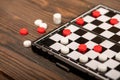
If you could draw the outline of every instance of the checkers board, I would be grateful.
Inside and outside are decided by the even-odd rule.
[[[85,71],[84,72],[96,77],[99,79],[107,80],[105,79],[112,80],[120,80],[120,12],[102,5],[98,5],[87,12],[70,21],[64,25],[59,27],[56,29],[45,35],[33,42],[33,46],[37,47],[38,49],[42,49],[43,51],[48,52],[48,55],[51,55],[60,60],[81,71]],[[85,44],[87,46],[87,50],[83,53],[78,50],[78,46],[81,44]],[[100,65],[103,64],[106,66],[107,70],[103,72],[99,71],[98,70],[98,66]],[[102,46],[102,50],[101,52],[97,52],[93,49],[95,45],[98,45]],[[88,60],[84,63],[81,63],[80,60],[79,60],[82,55],[87,56]],[[69,35],[65,36],[63,35],[63,31],[64,29],[68,29],[72,32]],[[61,44],[60,40],[63,38],[67,38],[69,42],[70,43],[65,44]],[[105,61],[101,61],[99,60],[99,56],[103,54],[107,56],[107,58]],[[65,54],[62,53],[61,50],[62,47],[67,47],[68,50],[69,48],[69,52]],[[103,68],[105,67],[101,67],[99,68]]]

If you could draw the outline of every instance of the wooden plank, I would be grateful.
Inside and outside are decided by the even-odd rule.
[[[38,79],[43,80],[57,80],[57,79],[61,80],[61,78],[55,74],[49,71],[42,67],[41,67],[25,58],[22,56],[20,56],[20,55],[13,52],[5,48],[0,46],[0,49],[2,49],[0,52],[0,68],[2,72],[3,70],[3,72],[16,80],[22,80],[20,79],[24,80],[24,79],[28,80],[26,79],[30,80],[30,79],[34,80]],[[10,52],[8,53],[5,52]]]

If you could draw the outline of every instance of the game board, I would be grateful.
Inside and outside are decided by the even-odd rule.
[[[115,18],[119,20],[117,21],[120,21],[120,12],[117,11],[102,5],[99,5],[94,8],[72,20],[64,25],[52,31],[46,35],[40,38],[33,42],[33,46],[37,47],[38,49],[42,49],[43,51],[48,52],[48,55],[52,55],[56,58],[62,61],[79,70],[89,74],[98,78],[98,79],[102,79],[107,80],[105,79],[112,80],[120,80],[120,61],[115,58],[116,55],[120,54],[120,22],[119,22],[115,24],[114,25],[109,23],[109,22],[111,18]],[[81,44],[85,44],[87,47],[87,51],[84,53],[78,51],[78,46]],[[107,66],[107,71],[103,72],[98,71],[97,67],[101,64],[103,64]],[[93,48],[96,45],[101,45],[102,47],[102,52],[99,53],[94,51]],[[84,55],[88,57],[88,61],[84,63],[81,63],[79,60],[80,56],[81,56]],[[69,53],[65,54],[61,53],[60,49],[65,46],[69,48]],[[96,11],[95,10],[99,11],[102,14],[98,17],[95,17],[91,16],[92,11]],[[107,55],[107,60],[103,61],[104,62],[99,61],[98,57],[103,54]],[[80,18],[82,18],[84,19],[84,23],[85,24],[81,25],[76,24],[76,20]],[[60,40],[65,37],[69,40],[69,43],[64,45],[65,44],[61,44],[60,41]],[[63,36],[63,32],[61,32],[65,29],[69,29],[71,32],[69,35],[65,36]]]

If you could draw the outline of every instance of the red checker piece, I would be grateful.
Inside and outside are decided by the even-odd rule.
[[[71,34],[71,33],[70,29],[64,29],[62,33],[64,35],[62,36],[67,36]]]
[[[85,53],[87,50],[87,46],[84,44],[80,44],[78,48],[78,51],[82,53]]]
[[[99,52],[99,53],[102,52],[102,46],[98,45],[94,46],[94,51]]]
[[[41,27],[39,27],[38,26],[37,31],[42,34],[46,32],[45,28]]]
[[[84,19],[83,18],[79,18],[76,20],[76,24],[80,25],[84,25]]]
[[[92,12],[92,16],[96,18],[100,16],[101,15],[99,11],[96,10]]]
[[[28,30],[25,28],[21,28],[19,31],[20,34],[23,35],[27,35],[28,34]]]
[[[110,18],[110,24],[114,25],[118,23],[119,22],[116,18],[112,18],[111,20]]]

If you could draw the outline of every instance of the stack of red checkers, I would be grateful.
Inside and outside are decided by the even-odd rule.
[[[92,16],[96,18],[100,16],[101,15],[99,11],[96,10],[92,12]]]
[[[62,33],[64,35],[62,36],[67,36],[71,34],[71,33],[70,29],[64,29]]]
[[[78,51],[82,53],[85,53],[87,50],[87,46],[84,44],[80,44],[78,48]]]

